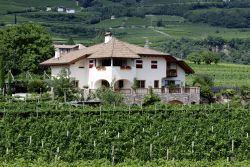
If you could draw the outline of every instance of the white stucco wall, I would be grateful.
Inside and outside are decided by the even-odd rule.
[[[63,68],[66,68],[67,70],[68,66],[52,66],[51,69],[51,76],[53,77],[57,77],[60,73]]]
[[[79,88],[81,88],[81,90],[84,86],[88,86],[88,61],[85,59],[79,61],[74,64],[70,65],[70,77],[74,78],[79,81]],[[82,68],[79,68],[80,67]]]
[[[166,74],[167,66],[166,59],[162,57],[142,57],[143,63],[143,69],[136,68],[135,60],[131,60],[128,65],[131,66],[131,69],[122,69],[119,67],[105,67],[105,70],[97,70],[95,66],[89,69],[89,59],[84,59],[77,62],[69,66],[70,67],[64,66],[52,66],[51,69],[52,76],[57,76],[60,72],[62,68],[68,68],[70,71],[70,77],[74,78],[79,81],[79,88],[83,89],[83,87],[87,86],[91,89],[95,89],[100,88],[101,84],[100,80],[106,80],[110,83],[120,80],[126,80],[124,83],[124,88],[129,88],[133,83],[135,77],[138,80],[146,80],[145,87],[147,88],[150,86],[154,87],[154,81],[157,80],[159,81],[159,88],[162,87],[162,79],[164,78],[168,80],[177,80],[181,82],[184,87],[185,83],[185,71],[179,66],[177,66],[177,77],[166,78]],[[157,61],[157,69],[151,69],[151,61]],[[85,68],[78,68],[83,67]]]
[[[141,69],[136,68],[136,76],[137,80],[144,80],[146,81],[145,86],[147,88],[150,86],[154,87],[154,80],[159,80],[159,87],[161,87],[161,82],[164,77],[166,77],[166,62],[165,58],[161,57],[142,57],[143,63],[143,68]],[[151,69],[151,61],[157,61],[157,69]]]

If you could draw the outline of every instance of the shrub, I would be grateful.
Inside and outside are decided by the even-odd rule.
[[[143,106],[147,106],[155,104],[156,102],[160,102],[161,100],[161,99],[158,95],[154,93],[152,87],[149,87],[149,95],[145,96],[143,100]]]
[[[98,97],[102,101],[104,105],[117,105],[121,104],[123,99],[122,95],[116,92],[115,92],[110,88],[103,87],[99,89],[98,88],[95,94],[94,93],[94,97]]]
[[[42,92],[45,91],[46,87],[45,86],[45,82],[42,80],[37,79],[35,80],[31,80],[29,81],[27,86],[28,92],[32,93],[37,92],[35,93],[40,93],[41,90]]]

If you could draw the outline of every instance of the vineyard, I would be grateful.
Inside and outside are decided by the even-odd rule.
[[[235,87],[239,87],[245,85],[245,86],[250,85],[250,67],[249,65],[229,64],[217,64],[207,65],[203,64],[199,65],[190,63],[190,65],[194,70],[196,73],[197,74],[206,74],[212,76],[214,79],[215,86]],[[187,77],[187,81],[189,85],[192,85],[193,77],[193,75],[191,75]]]
[[[128,159],[131,159],[131,165],[146,161],[150,161],[151,164],[158,163],[164,165],[176,162],[176,164],[187,161],[193,162],[194,166],[199,164],[218,163],[222,163],[241,162],[250,158],[250,142],[249,138],[250,128],[250,112],[242,108],[232,108],[226,105],[169,106],[161,104],[146,108],[142,108],[137,106],[88,107],[84,106],[76,108],[66,104],[61,104],[46,102],[17,102],[13,103],[7,102],[0,102],[1,119],[0,124],[0,153],[2,156],[1,161],[13,163],[13,159],[19,159],[27,161],[40,160],[46,162],[58,162],[67,164],[77,162],[98,164],[97,160],[103,159],[103,163],[109,165],[122,163],[126,165]]]

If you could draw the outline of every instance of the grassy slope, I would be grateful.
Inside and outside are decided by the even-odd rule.
[[[198,65],[190,63],[190,66],[195,70],[196,74],[207,74],[213,76],[214,76],[215,86],[235,86],[250,85],[250,66],[248,65],[227,64],[207,65],[201,64],[203,65]],[[187,81],[190,86],[192,83],[193,75],[189,75],[187,78]]]

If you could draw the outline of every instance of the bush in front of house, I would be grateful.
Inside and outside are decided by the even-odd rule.
[[[161,99],[158,95],[154,93],[152,87],[149,87],[149,95],[145,96],[143,100],[143,106],[149,106],[161,101]]]
[[[119,93],[115,92],[110,88],[103,87],[98,89],[97,90],[94,95],[94,97],[96,97],[100,99],[104,105],[119,105],[121,104],[123,100],[123,96]]]
[[[30,80],[27,85],[27,88],[28,92],[33,93],[37,93],[44,92],[46,90],[46,86],[44,81],[39,79],[33,79],[35,80]]]

